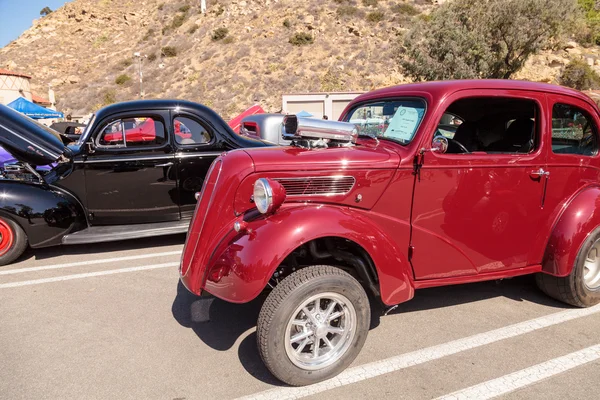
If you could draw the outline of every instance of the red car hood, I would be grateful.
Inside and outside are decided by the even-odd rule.
[[[270,147],[249,149],[245,150],[255,162],[255,172],[311,170],[326,170],[330,169],[342,171],[349,169],[390,169],[399,166],[400,158],[398,154],[381,146],[374,147],[358,146],[352,147],[345,147],[321,149],[305,149],[293,147]]]

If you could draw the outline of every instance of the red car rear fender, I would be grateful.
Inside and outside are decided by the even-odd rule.
[[[596,227],[600,226],[600,187],[589,187],[578,193],[566,206],[552,230],[545,252],[543,260],[543,272],[553,275],[563,277],[569,275],[572,270],[579,251],[583,243],[589,235]]]
[[[273,215],[248,222],[246,233],[236,233],[233,229],[217,248],[209,263],[209,274],[204,288],[212,294],[229,302],[242,303],[252,300],[263,290],[275,271],[290,253],[302,245],[318,238],[331,237],[345,238],[361,246],[371,258],[377,271],[382,301],[387,304],[398,304],[413,297],[412,271],[406,256],[391,239],[371,221],[364,216],[364,211],[337,206],[315,205],[285,205]]]

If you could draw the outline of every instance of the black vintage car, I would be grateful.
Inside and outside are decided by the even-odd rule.
[[[100,110],[93,117],[78,141],[70,143],[68,139],[7,107],[0,105],[0,145],[16,159],[0,167],[0,265],[10,263],[22,254],[28,245],[33,248],[64,244],[74,244],[112,241],[185,232],[195,207],[195,193],[201,190],[205,175],[214,158],[223,152],[238,148],[267,146],[264,142],[238,136],[213,110],[192,102],[172,100],[142,100],[111,105]]]

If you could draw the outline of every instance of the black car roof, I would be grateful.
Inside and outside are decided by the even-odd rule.
[[[152,99],[148,100],[137,100],[115,103],[101,109],[96,112],[97,117],[103,117],[110,114],[117,113],[140,110],[141,109],[174,109],[178,108],[195,110],[204,114],[219,116],[213,110],[201,104],[185,100],[173,99]]]

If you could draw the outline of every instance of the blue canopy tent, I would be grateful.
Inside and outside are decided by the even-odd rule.
[[[6,105],[16,110],[29,117],[34,119],[55,118],[63,118],[64,114],[55,110],[47,109],[31,102],[23,97],[19,97],[19,98]]]
[[[313,114],[310,113],[303,110],[297,113],[296,114],[297,117],[313,117]]]

